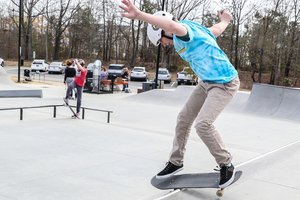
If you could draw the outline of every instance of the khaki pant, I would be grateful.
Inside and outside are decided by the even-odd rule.
[[[213,125],[213,123],[225,107],[231,100],[237,91],[238,91],[240,82],[238,77],[228,83],[224,84],[206,83],[200,82],[193,91],[183,108],[178,115],[176,129],[176,134],[173,143],[173,148],[171,152],[169,161],[176,165],[181,165],[183,162],[186,144],[189,136],[191,127],[193,123],[197,133],[208,148],[210,152],[214,157],[218,165],[224,164],[228,164],[231,162],[232,156],[226,148],[218,132]]]

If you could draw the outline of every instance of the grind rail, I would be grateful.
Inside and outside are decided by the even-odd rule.
[[[47,108],[52,108],[53,106],[53,118],[56,118],[57,111],[57,107],[67,107],[64,104],[62,105],[48,105],[36,106],[20,107],[4,108],[0,108],[0,111],[15,110],[20,110],[20,120],[23,120],[24,114],[24,110],[27,109]],[[110,114],[114,112],[113,111],[98,109],[85,107],[81,107],[82,111],[82,114],[81,119],[84,119],[85,117],[85,111],[88,110],[100,112],[106,112],[107,114],[107,123],[110,123]],[[76,106],[71,106],[69,107],[76,108]]]

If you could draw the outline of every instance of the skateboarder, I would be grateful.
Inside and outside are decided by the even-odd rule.
[[[74,61],[77,66],[77,72],[73,82],[70,83],[66,92],[66,96],[65,96],[64,100],[68,105],[68,100],[70,96],[70,91],[76,88],[77,92],[77,99],[76,112],[76,116],[73,116],[79,118],[80,114],[81,103],[83,88],[84,84],[86,79],[87,71],[84,60],[80,59],[80,60],[75,59]]]
[[[223,188],[227,187],[234,179],[234,167],[231,162],[232,156],[225,146],[218,132],[212,124],[225,107],[230,101],[239,88],[239,81],[238,74],[223,51],[221,50],[216,41],[216,37],[220,35],[226,28],[232,19],[232,14],[228,11],[219,12],[219,16],[220,22],[209,28],[207,28],[196,22],[188,20],[176,21],[171,14],[164,11],[160,11],[151,15],[140,10],[133,4],[131,0],[121,0],[122,4],[119,6],[124,11],[121,16],[131,19],[136,19],[144,21],[148,23],[147,34],[149,39],[154,45],[173,46],[179,55],[190,64],[190,66],[200,79],[198,84],[188,99],[183,108],[178,115],[173,146],[170,156],[165,168],[155,176],[158,178],[165,178],[183,169],[183,163],[185,148],[189,135],[191,127],[193,123],[197,133],[214,157],[220,168],[220,179],[219,186]]]

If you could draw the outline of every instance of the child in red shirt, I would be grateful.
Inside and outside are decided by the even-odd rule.
[[[64,100],[68,103],[68,99],[70,98],[70,91],[76,88],[77,92],[77,101],[76,112],[76,116],[72,116],[74,117],[78,117],[79,119],[80,113],[81,103],[83,88],[85,83],[87,72],[87,68],[85,65],[85,64],[84,60],[80,59],[80,60],[75,59],[74,61],[77,66],[77,72],[73,82],[70,83],[67,90]]]

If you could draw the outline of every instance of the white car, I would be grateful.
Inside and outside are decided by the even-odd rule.
[[[144,67],[137,66],[133,68],[130,75],[130,79],[131,81],[138,80],[147,81],[148,76],[148,72],[146,71],[145,67]]]
[[[54,62],[50,63],[50,64],[48,68],[48,72],[49,74],[54,73],[59,73],[63,74],[65,70],[65,66],[63,62]]]
[[[162,80],[167,83],[170,83],[171,81],[171,76],[167,68],[159,68],[158,73],[158,80]]]
[[[44,60],[34,60],[31,65],[31,70],[32,72],[39,71],[48,71],[48,63]]]
[[[4,66],[4,59],[0,58],[0,64],[3,68]]]

